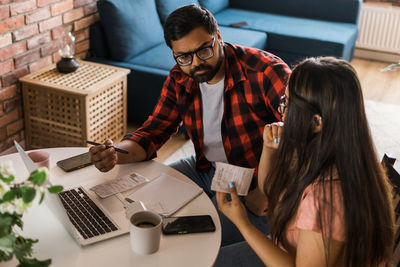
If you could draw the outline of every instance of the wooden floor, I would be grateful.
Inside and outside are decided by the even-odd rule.
[[[360,80],[364,96],[365,99],[398,105],[400,105],[400,71],[381,72],[380,70],[389,65],[388,63],[355,58],[351,62],[352,66],[356,69],[358,76]],[[186,141],[182,133],[173,137],[158,151],[156,160],[162,162],[185,143]],[[128,124],[128,131],[131,132],[138,128],[139,125],[132,124]]]

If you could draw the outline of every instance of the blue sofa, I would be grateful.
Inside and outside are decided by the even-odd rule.
[[[180,6],[192,3],[199,4],[209,9],[216,17],[222,37],[225,42],[258,48],[275,54],[281,58],[290,65],[303,58],[311,56],[329,55],[343,58],[347,60],[352,59],[358,31],[357,24],[362,0],[333,0],[329,1],[313,0],[296,0],[276,1],[254,0],[247,1],[239,0],[99,0],[97,4],[101,20],[90,28],[91,56],[88,60],[128,68],[132,71],[128,77],[128,121],[143,122],[151,113],[158,99],[164,80],[175,63],[170,48],[164,43],[162,26],[169,14]],[[231,25],[240,22],[246,22],[245,26],[235,27]]]

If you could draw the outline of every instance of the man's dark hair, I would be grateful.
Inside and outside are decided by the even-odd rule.
[[[177,9],[168,16],[164,25],[164,36],[166,44],[171,48],[171,41],[175,41],[180,39],[190,32],[194,29],[201,26],[210,34],[215,34],[218,28],[217,23],[213,15],[210,11],[203,7],[193,4],[189,5],[183,6]]]

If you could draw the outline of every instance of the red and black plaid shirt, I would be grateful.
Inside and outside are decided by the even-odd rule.
[[[229,163],[244,167],[256,168],[261,154],[263,142],[262,136],[265,124],[279,120],[280,116],[277,110],[280,102],[280,98],[284,93],[286,81],[290,72],[289,68],[280,58],[261,50],[234,45],[226,44],[224,48],[225,54],[225,75],[224,112],[221,127],[221,133],[226,155]],[[189,136],[193,142],[197,160],[196,166],[199,171],[205,171],[209,169],[210,163],[203,154],[203,130],[201,94],[198,83],[181,71],[179,67],[175,64],[164,84],[160,98],[152,114],[138,130],[124,138],[136,141],[145,149],[148,159],[154,158],[158,149],[177,131],[179,125],[183,122]]]

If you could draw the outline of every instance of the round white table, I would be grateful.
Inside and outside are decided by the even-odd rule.
[[[41,260],[52,258],[52,266],[97,266],[119,266],[192,266],[212,266],[217,256],[221,240],[221,228],[219,218],[214,206],[206,194],[203,193],[173,215],[175,216],[207,214],[211,216],[216,226],[216,232],[208,233],[168,236],[162,235],[159,252],[149,255],[138,255],[131,251],[129,233],[124,235],[99,242],[88,246],[82,247],[73,239],[43,202],[42,206],[35,203],[23,216],[24,225],[23,236],[40,239],[38,243],[34,244],[34,256]],[[88,151],[88,148],[78,147],[80,148],[58,148],[42,149],[50,153],[50,181],[54,184],[60,184],[67,188],[80,185],[87,189],[94,185],[129,173],[136,172],[152,180],[162,173],[166,173],[182,180],[193,182],[181,173],[167,166],[155,161],[147,161],[138,163],[119,165],[107,173],[100,172],[93,166],[89,166],[82,169],[67,173],[55,165],[57,161]],[[28,173],[18,153],[0,157],[0,161],[11,160],[16,171],[16,180],[20,181],[28,178]],[[16,259],[6,263],[5,266],[16,266]]]

